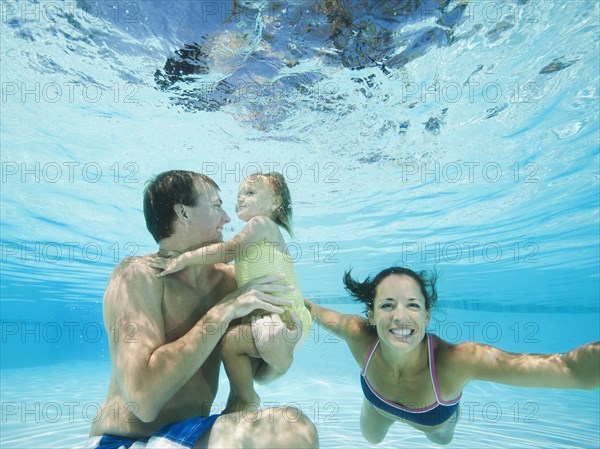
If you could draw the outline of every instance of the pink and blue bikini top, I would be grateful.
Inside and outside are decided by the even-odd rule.
[[[435,426],[441,424],[449,419],[457,411],[462,393],[456,398],[450,401],[446,401],[442,400],[439,388],[436,374],[434,353],[433,338],[432,334],[426,334],[428,345],[429,371],[436,399],[436,402],[428,406],[420,408],[412,408],[406,407],[386,399],[378,392],[374,388],[369,382],[366,377],[366,372],[371,359],[379,343],[379,338],[375,341],[366,357],[360,376],[361,386],[366,399],[376,407],[405,420],[424,426]]]

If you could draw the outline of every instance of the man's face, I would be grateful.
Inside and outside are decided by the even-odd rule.
[[[224,225],[231,221],[229,216],[222,208],[222,201],[217,191],[210,185],[197,180],[196,187],[198,194],[198,200],[196,206],[192,207],[187,207],[188,220],[191,228],[190,233],[195,241],[192,243],[200,245],[209,243],[222,242],[223,238],[222,230]]]

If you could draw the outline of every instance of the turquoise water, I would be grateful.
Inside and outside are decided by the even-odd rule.
[[[534,448],[545,447],[568,448],[598,448],[600,418],[600,391],[522,389],[475,381],[464,390],[462,401],[462,416],[450,448]],[[84,441],[106,392],[110,370],[110,361],[100,359],[90,342],[88,349],[96,355],[96,360],[77,359],[66,362],[2,370],[2,448],[57,448],[74,447]],[[322,329],[313,328],[305,344],[298,350],[291,370],[282,378],[267,387],[258,386],[257,391],[267,406],[288,405],[298,407],[316,423],[322,447],[337,448],[373,447],[360,437],[359,418],[362,396],[358,382],[359,370],[345,344]],[[436,312],[429,328],[452,343],[472,339],[516,351],[541,352],[549,346],[558,351],[569,350],[578,340],[587,341],[597,337],[596,319],[580,313],[569,314],[559,319],[553,314],[479,312],[455,310],[451,313]],[[384,442],[377,447],[388,448],[407,447],[428,448],[433,446],[422,434],[407,426],[398,424],[392,427]],[[223,371],[219,391],[211,412],[223,411],[228,393],[228,383]],[[343,312],[360,313],[358,305],[333,305]],[[566,340],[557,339],[556,335],[568,335]],[[574,342],[568,339],[572,334],[577,334]]]
[[[143,223],[141,195],[145,181],[155,173],[176,167],[209,173],[221,186],[225,209],[232,213],[237,185],[247,173],[276,169],[288,178],[294,202],[295,239],[290,245],[305,296],[336,309],[359,312],[341,288],[341,274],[351,266],[360,277],[393,264],[440,270],[440,303],[430,330],[452,342],[479,340],[514,352],[557,352],[600,338],[599,235],[599,4],[595,1],[548,2],[540,1],[472,2],[461,10],[455,2],[372,2],[365,12],[359,2],[347,2],[352,24],[333,37],[326,12],[311,1],[243,2],[233,11],[229,2],[191,1],[80,1],[2,2],[1,42],[1,313],[2,317],[0,446],[8,448],[65,448],[82,442],[106,389],[109,367],[106,332],[101,321],[101,296],[112,267],[124,257],[153,251],[155,246]],[[476,382],[464,392],[472,412],[461,419],[452,447],[596,447],[600,446],[599,392],[518,389]],[[315,329],[289,374],[260,393],[265,401],[296,404],[317,423],[323,447],[368,447],[357,429],[361,398],[356,368],[343,344]],[[167,59],[193,43],[205,55],[194,60],[193,73],[169,74]],[[381,447],[430,446],[417,431],[396,424]],[[225,231],[226,239],[242,227],[236,218]],[[225,376],[217,404],[227,395]]]

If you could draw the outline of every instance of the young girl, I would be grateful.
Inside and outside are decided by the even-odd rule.
[[[435,278],[400,267],[394,267],[381,271],[373,280],[357,281],[347,272],[344,277],[344,284],[353,297],[366,305],[367,319],[354,315],[345,315],[304,300],[315,321],[345,340],[361,370],[360,381],[364,396],[360,420],[361,431],[366,440],[374,444],[382,442],[393,422],[402,421],[425,433],[430,440],[439,444],[448,444],[452,439],[459,416],[459,404],[463,390],[469,381],[477,379],[524,387],[593,389],[600,387],[600,342],[590,343],[563,354],[551,354],[547,355],[508,353],[487,345],[471,342],[452,344],[424,331],[430,319],[430,310],[436,299]]]
[[[273,353],[267,343],[276,325],[285,325],[290,329],[297,325],[301,325],[303,338],[307,336],[310,330],[311,317],[304,304],[303,296],[296,287],[298,283],[294,266],[285,251],[285,241],[279,229],[283,228],[291,235],[292,208],[289,190],[284,178],[279,172],[252,175],[245,179],[240,186],[237,198],[236,212],[239,218],[248,224],[229,241],[209,245],[169,259],[155,258],[149,263],[152,267],[165,269],[158,276],[167,275],[181,270],[190,265],[224,263],[235,259],[235,269],[238,286],[242,286],[254,279],[269,274],[286,274],[281,282],[290,285],[289,291],[277,295],[292,302],[292,306],[284,307],[283,315],[257,316],[226,333],[222,342],[222,355],[224,364],[235,398],[226,411],[239,411],[249,406],[257,407],[261,401],[254,388],[252,358],[260,359],[278,374],[286,373],[292,361],[292,353]]]

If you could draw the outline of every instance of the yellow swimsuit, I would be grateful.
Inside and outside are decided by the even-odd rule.
[[[250,281],[265,275],[280,274],[285,274],[286,276],[281,282],[282,284],[295,286],[295,290],[287,292],[280,292],[273,294],[281,298],[294,301],[291,306],[283,307],[285,311],[281,316],[282,320],[289,327],[294,324],[288,313],[293,310],[297,315],[302,323],[303,341],[310,332],[311,318],[310,312],[304,305],[304,299],[299,288],[297,278],[295,267],[289,256],[283,253],[274,246],[268,244],[263,240],[246,246],[240,259],[236,259],[235,264],[235,268],[236,278],[238,286],[242,286],[246,284]]]

